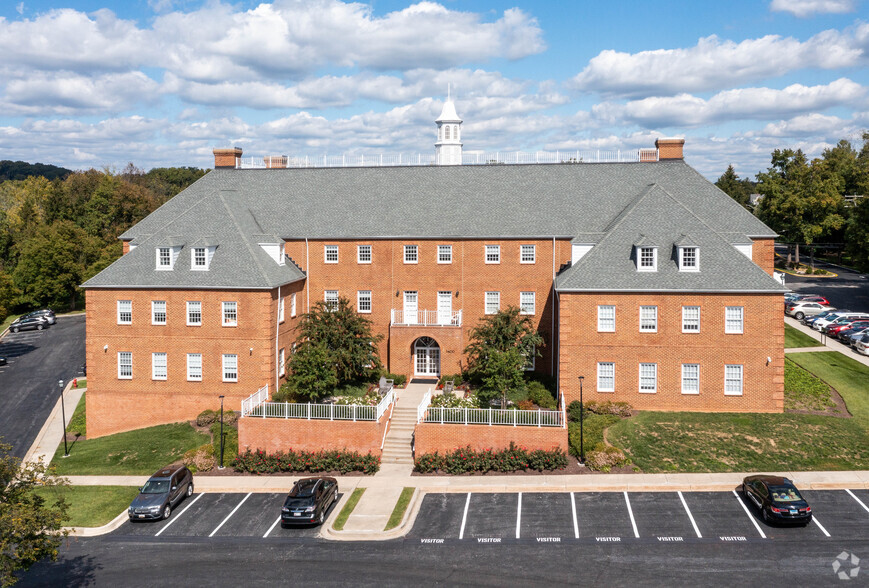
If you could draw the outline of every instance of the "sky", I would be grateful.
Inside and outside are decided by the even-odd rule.
[[[433,154],[437,118],[449,87],[463,125],[464,151],[634,150],[653,147],[656,137],[685,137],[685,161],[714,181],[731,163],[742,178],[767,169],[774,148],[798,148],[815,158],[844,138],[858,148],[869,123],[869,0],[670,1],[490,0],[393,1],[288,0],[224,2],[220,0],[6,0],[0,6],[0,159],[49,163],[73,169],[180,166],[213,167],[213,147],[241,146],[245,155]]]

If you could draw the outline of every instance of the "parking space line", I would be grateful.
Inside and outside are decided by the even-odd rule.
[[[263,538],[267,538],[274,529],[281,521],[282,516],[278,516],[278,517],[275,522],[274,522],[263,536]]]
[[[824,527],[817,519],[814,515],[811,520],[817,525],[827,538],[828,538],[832,537],[830,535]]]
[[[155,534],[155,537],[160,535],[162,533],[177,520],[204,495],[204,493],[200,493],[179,513],[173,518],[161,529]]]
[[[466,503],[464,509],[461,526],[459,537],[460,540],[463,539],[464,532],[466,523],[468,510],[471,497],[470,491],[467,496]]]
[[[253,493],[248,493],[240,502],[221,523],[212,532],[209,536],[210,537],[214,536],[217,532],[233,515],[251,495]]]
[[[751,514],[746,506],[735,490],[732,490],[733,494],[754,526],[762,538],[766,539],[767,538],[755,519]]]
[[[681,491],[677,491],[679,497],[691,522],[696,534],[698,538],[702,538],[702,536],[697,525],[689,508],[685,500]]]
[[[627,507],[633,529],[635,538],[640,538],[632,510],[627,491],[623,492]]]
[[[518,494],[517,512],[516,527],[516,539],[520,538],[521,509],[522,507],[522,494],[520,491]]]
[[[863,509],[869,512],[869,507],[858,498],[851,490],[847,489],[846,488],[846,492],[856,501],[863,507]]]
[[[578,539],[579,535],[576,510],[574,492],[570,492],[573,519],[573,523],[575,535],[575,538]]]

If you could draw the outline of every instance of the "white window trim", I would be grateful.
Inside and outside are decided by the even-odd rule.
[[[694,246],[678,247],[678,253],[679,271],[688,272],[700,272],[699,247]],[[695,253],[695,265],[692,267],[686,267],[684,264],[684,252],[689,249],[693,249]]]
[[[200,353],[186,353],[187,363],[187,381],[192,381],[199,382],[203,380],[202,374],[203,372],[203,355]],[[199,373],[198,377],[191,375],[191,363],[190,361],[192,356],[198,356],[199,360]]]
[[[132,325],[132,300],[117,300],[117,324],[122,325]],[[129,307],[130,321],[122,321],[121,316],[122,311],[121,308],[121,303],[129,303]]]
[[[519,306],[521,315],[527,315],[532,316],[536,314],[536,292],[530,291],[532,292],[520,292]],[[527,312],[523,310],[523,305],[522,301],[523,295],[530,295],[531,299],[531,304],[532,308],[531,312]]]
[[[236,327],[238,324],[238,305],[237,301],[222,301],[221,304],[222,326],[227,327]],[[226,317],[226,309],[229,304],[235,304],[235,320],[232,322],[227,322]]]
[[[238,360],[238,354],[222,354],[222,371],[221,373],[223,382],[237,382],[239,373]],[[228,378],[226,374],[227,370],[227,358],[234,357],[235,359],[235,377],[230,377]]]
[[[744,306],[725,306],[725,334],[744,334]],[[728,325],[728,319],[727,315],[729,309],[740,309],[740,326],[738,330],[732,330]]]
[[[339,249],[338,245],[324,245],[324,264],[335,264],[339,263]],[[334,249],[335,255],[335,260],[333,261],[329,260],[329,253],[331,249]]]
[[[653,246],[636,246],[637,272],[657,272],[657,257],[658,248]],[[652,267],[646,267],[642,266],[642,249],[652,249]]]
[[[409,245],[403,245],[403,258],[404,264],[418,264],[419,260],[419,246],[414,244]],[[411,250],[415,251],[415,259],[411,260],[408,260],[408,254]]]
[[[523,244],[525,245],[520,244],[519,258],[520,264],[536,264],[536,244]],[[532,260],[523,260],[523,248],[525,248],[530,246],[532,254]]]
[[[278,357],[279,365],[279,377],[285,376],[286,372],[286,363],[285,348],[281,348],[279,351],[279,359]]]
[[[151,301],[151,324],[158,326],[163,326],[167,324],[168,320],[168,305],[167,301]],[[156,312],[155,305],[159,302],[163,302],[163,306],[164,322],[156,322]]]
[[[190,267],[192,271],[207,271],[209,268],[209,261],[208,248],[204,247],[191,247],[191,258]],[[196,256],[196,251],[202,250],[204,254],[205,264],[200,266],[195,264]]]
[[[724,396],[742,396],[744,391],[744,366],[741,364],[725,364],[724,387]],[[728,391],[727,388],[728,379],[727,375],[727,371],[729,367],[739,367],[739,391]]]
[[[202,315],[203,309],[201,301],[186,301],[186,322],[187,326],[201,326],[203,317]],[[192,303],[199,303],[199,317],[200,319],[198,323],[190,321],[190,309]]]
[[[681,369],[681,393],[684,395],[699,395],[700,391],[700,364],[682,364]],[[686,390],[685,386],[686,380],[686,375],[685,368],[691,366],[696,366],[697,370],[697,390]]]
[[[340,299],[340,295],[338,290],[324,290],[324,301],[328,308],[332,308],[329,305],[330,301],[329,296],[330,293],[334,292],[335,296],[334,300],[335,308],[337,308]]]
[[[484,258],[485,264],[500,264],[501,260],[501,256],[500,245],[484,245]],[[491,247],[497,255],[497,259],[489,261],[489,251]]]
[[[615,392],[615,362],[597,362],[597,384],[596,388],[597,392]],[[603,387],[601,384],[601,375],[602,377],[601,367],[602,365],[612,366],[612,387],[610,388]]]
[[[639,393],[646,394],[653,394],[657,393],[657,381],[658,383],[657,363],[653,363],[641,362],[638,367],[638,389]],[[643,366],[653,366],[654,370],[654,381],[655,385],[653,389],[649,390],[643,389],[642,385],[643,379]]]
[[[117,355],[117,375],[118,379],[127,379],[131,380],[133,371],[133,356],[132,352],[128,351],[120,351]],[[130,368],[130,375],[122,375],[121,370],[121,355],[129,355],[130,360],[129,364]]]
[[[279,324],[285,322],[285,297],[278,297],[278,320]]]
[[[357,264],[371,264],[373,259],[373,247],[370,245],[357,245]],[[368,248],[368,260],[362,260],[361,253],[363,248]]]
[[[700,306],[682,306],[682,333],[693,334],[698,334],[701,332],[702,324],[702,311]],[[697,325],[697,329],[695,330],[685,329],[686,322],[685,311],[688,308],[698,308]]]
[[[296,299],[296,293],[292,293],[290,299],[291,297],[291,312],[290,314],[291,318],[296,316],[297,312]]]
[[[486,291],[484,295],[484,315],[493,315],[497,314],[500,310],[500,291]],[[493,312],[489,312],[489,306],[488,302],[491,295],[495,295],[497,299],[497,309]]]
[[[163,352],[152,352],[152,380],[161,381],[167,380],[168,370],[168,357],[167,353]],[[165,360],[163,367],[165,371],[162,376],[157,376],[157,364],[156,360],[161,354]]]
[[[357,291],[357,312],[364,314],[370,314],[372,311],[372,291],[368,290],[369,291]],[[362,298],[362,293],[367,293],[367,297],[369,309],[367,310],[362,310],[361,306]]]
[[[438,245],[437,252],[437,264],[451,264],[453,259],[452,245]],[[441,260],[441,248],[448,248],[449,252],[449,260]]]
[[[173,254],[172,247],[158,247],[155,249],[156,257],[156,269],[159,271],[169,271],[173,270]],[[169,261],[168,265],[162,265],[161,262],[160,251],[164,249],[169,251]]]
[[[598,310],[597,319],[597,332],[615,332],[616,318],[616,309],[615,305],[598,305],[597,310]],[[601,312],[603,308],[612,308],[613,315],[612,322],[612,328],[602,328],[602,317]]]
[[[641,305],[639,311],[639,331],[642,333],[658,333],[658,307],[651,305]],[[643,329],[643,309],[650,309],[648,308],[654,309],[654,328],[650,329]]]

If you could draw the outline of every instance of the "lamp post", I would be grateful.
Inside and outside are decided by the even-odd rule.
[[[223,413],[224,395],[219,396],[221,402],[220,423],[220,460],[218,468],[220,470],[224,469],[223,463],[224,451]]]
[[[585,463],[584,449],[584,438],[583,429],[584,413],[583,390],[583,384],[584,376],[579,376],[580,386],[580,463],[583,464]]]
[[[64,453],[63,457],[69,457],[68,446],[67,448],[66,430],[67,422],[66,424],[65,414],[64,397],[63,393],[64,387],[64,380],[58,380],[58,385],[60,389],[61,401],[63,428],[64,449]]]

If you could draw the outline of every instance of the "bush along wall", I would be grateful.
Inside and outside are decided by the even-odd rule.
[[[249,449],[238,455],[232,462],[232,466],[236,471],[260,474],[267,474],[283,472],[317,473],[326,472],[339,472],[343,474],[350,472],[361,472],[365,474],[374,474],[379,470],[380,462],[380,457],[369,453],[364,455],[354,451],[338,450],[312,452],[299,450],[290,450],[286,452],[277,452],[269,454],[261,450],[253,451]]]
[[[523,447],[517,447],[512,442],[508,449],[497,451],[491,449],[476,451],[468,447],[456,449],[452,452],[441,455],[437,452],[424,454],[415,459],[415,471],[422,473],[440,472],[450,474],[460,474],[470,472],[485,473],[489,471],[510,472],[525,470],[549,471],[566,468],[567,456],[562,449],[546,450],[529,450]]]

